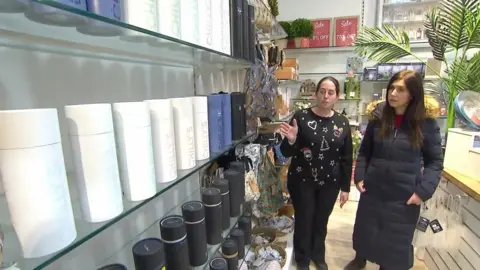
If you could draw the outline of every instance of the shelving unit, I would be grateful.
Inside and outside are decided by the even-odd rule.
[[[102,37],[82,34],[74,27],[62,27],[37,23],[27,19],[23,13],[0,13],[0,54],[2,61],[0,65],[0,87],[2,94],[1,109],[59,108],[59,115],[66,104],[114,102],[190,96],[210,93],[199,92],[200,86],[193,82],[199,74],[236,72],[250,66],[251,62],[208,48],[70,7],[53,0],[32,0],[39,5],[43,5],[78,16],[83,20],[104,25],[117,30],[120,36]],[[178,171],[178,176],[174,181],[157,185],[157,193],[149,199],[138,202],[124,201],[124,211],[113,219],[98,223],[88,223],[82,219],[71,167],[70,154],[64,149],[65,158],[77,232],[77,237],[69,246],[58,252],[39,258],[29,259],[23,258],[20,245],[11,223],[4,195],[0,193],[0,228],[5,235],[3,254],[4,264],[14,263],[21,269],[62,269],[77,270],[94,269],[110,263],[124,263],[129,269],[133,269],[132,246],[140,239],[160,236],[159,220],[166,215],[179,214],[183,202],[200,199],[200,180],[203,170],[237,145],[248,140],[251,134],[213,155],[208,160],[198,161],[193,169]],[[273,17],[272,32],[263,31],[265,38],[283,38],[286,34]],[[209,259],[218,255],[218,245],[208,247]],[[222,232],[225,238],[239,218],[231,218],[231,228]],[[66,137],[65,120],[60,120],[61,135]],[[240,87],[227,86],[232,91],[241,91]]]
[[[425,29],[423,24],[425,12],[439,4],[439,0],[382,0],[379,11],[379,16],[381,24],[387,24],[395,26],[404,30],[407,32],[412,42],[426,42],[427,40]]]

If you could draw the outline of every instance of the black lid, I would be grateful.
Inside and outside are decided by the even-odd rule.
[[[244,172],[245,170],[245,162],[241,161],[233,161],[229,163],[229,165],[230,169],[241,172]]]
[[[185,237],[186,233],[186,230],[184,220],[182,216],[178,215],[173,215],[163,218],[160,222],[160,226],[161,236],[164,241],[177,241]]]
[[[202,202],[203,202],[205,207],[206,207],[219,204],[221,203],[221,191],[217,188],[207,188],[202,191]]]
[[[249,216],[242,215],[238,220],[238,224],[246,225],[250,225],[251,227],[251,217]]]
[[[209,266],[210,264],[210,270],[226,270],[228,269],[228,265],[226,260],[223,258],[215,258],[211,260]]]
[[[245,176],[244,175],[244,171],[240,172],[237,170],[231,169],[227,169],[229,170],[224,171],[224,178],[229,181],[244,181]]]
[[[203,205],[200,201],[189,201],[191,202],[187,202],[182,205],[182,213],[184,218],[186,222],[197,222],[205,218],[205,209]]]
[[[163,243],[160,239],[156,238],[148,238],[139,241],[133,246],[132,250],[135,267],[137,269],[153,269],[159,266],[163,266],[165,263],[165,259]]]
[[[244,236],[244,231],[239,228],[233,228],[230,233],[230,235],[231,237],[237,239],[235,238],[239,237],[243,238]]]
[[[227,180],[223,179],[217,179],[212,182],[212,187],[217,188],[220,190],[221,194],[225,194],[225,193],[229,192],[229,182]]]
[[[230,239],[225,240],[222,245],[222,253],[225,255],[233,255],[237,253],[238,251],[237,241],[233,239],[229,238]]]
[[[128,270],[125,265],[119,264],[109,264],[111,265],[107,265],[99,268],[96,270]]]

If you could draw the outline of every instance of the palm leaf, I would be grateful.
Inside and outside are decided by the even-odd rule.
[[[480,92],[480,52],[477,52],[468,62],[467,79],[469,83],[469,87],[468,89],[478,92]]]
[[[458,58],[447,68],[446,73],[449,75],[446,79],[449,86],[450,95],[453,97],[457,95],[460,91],[467,90],[471,90],[475,91],[480,92],[480,80],[477,78],[480,78],[480,52],[478,52],[468,61],[463,60],[463,62],[461,58]]]
[[[444,17],[440,16],[440,9],[436,8],[430,10],[426,12],[425,17],[424,25],[426,29],[426,34],[430,45],[432,49],[432,53],[435,59],[440,61],[444,61],[444,55],[447,47],[447,43],[440,37],[444,35],[445,29],[441,23],[442,20],[445,20]]]
[[[478,7],[472,9],[467,19],[465,31],[467,34],[469,38],[470,42],[468,46],[468,49],[473,48],[480,48],[480,5],[476,6]]]
[[[355,50],[357,54],[382,63],[394,61],[406,56],[412,55],[410,48],[410,41],[407,33],[403,31],[385,24],[381,29],[379,28],[363,27],[361,32],[359,34],[355,43]]]
[[[464,47],[468,44],[469,39],[467,34],[465,30],[467,26],[467,22],[473,15],[471,11],[476,10],[480,0],[442,0],[440,8],[440,15],[447,19],[440,21],[442,30],[446,30],[438,32],[440,39],[444,40],[448,45],[456,50],[458,50]]]

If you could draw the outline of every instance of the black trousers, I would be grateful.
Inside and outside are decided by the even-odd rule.
[[[295,212],[294,243],[294,250],[295,260],[298,266],[303,267],[308,266],[311,260],[318,263],[325,263],[325,240],[327,233],[327,228],[328,220],[332,212],[339,193],[339,187],[322,186],[306,181],[304,182],[299,179],[289,179],[287,185]]]

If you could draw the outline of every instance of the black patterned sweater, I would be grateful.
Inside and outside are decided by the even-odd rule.
[[[285,137],[280,147],[282,154],[287,157],[292,157],[288,175],[288,180],[295,181],[310,181],[322,187],[338,187],[345,192],[349,192],[352,172],[353,152],[351,132],[348,119],[336,112],[330,117],[322,117],[317,115],[310,109],[304,109],[296,112],[291,120],[296,119],[299,130],[294,144],[292,146]]]

